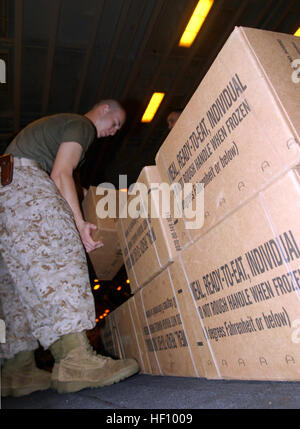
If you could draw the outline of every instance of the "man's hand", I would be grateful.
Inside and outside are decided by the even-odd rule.
[[[84,221],[79,203],[75,184],[73,176],[73,172],[77,165],[80,159],[82,151],[82,148],[78,142],[63,142],[60,146],[58,150],[51,174],[50,176],[56,185],[62,195],[68,203],[73,213],[75,223],[80,235],[83,244],[87,252],[89,252],[104,245],[101,241],[94,241],[91,236],[91,231],[97,229],[96,225]]]
[[[94,241],[91,235],[92,230],[96,230],[97,229],[96,225],[92,224],[88,222],[82,221],[77,227],[82,241],[85,248],[87,252],[88,253],[94,250],[103,246],[104,245],[102,241]]]

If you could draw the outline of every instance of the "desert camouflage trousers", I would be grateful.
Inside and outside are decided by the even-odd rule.
[[[72,211],[47,173],[37,166],[14,167],[14,177],[11,184],[0,188],[0,318],[6,323],[6,342],[0,345],[0,357],[9,359],[22,350],[32,350],[38,347],[38,342],[46,349],[62,335],[92,329],[95,325],[95,305],[89,279],[86,257],[82,243],[74,222]]]

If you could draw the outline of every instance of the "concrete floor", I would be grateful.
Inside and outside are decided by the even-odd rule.
[[[19,398],[2,398],[1,409],[83,409],[120,410],[124,412],[128,410],[152,410],[156,409],[163,410],[231,409],[300,409],[300,382],[274,382],[256,381],[210,380],[199,378],[192,378],[144,375],[139,374],[131,377],[119,383],[106,387],[94,389],[85,389],[79,392],[71,394],[59,394],[52,390],[38,392]]]

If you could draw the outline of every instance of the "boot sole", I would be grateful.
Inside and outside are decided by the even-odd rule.
[[[66,381],[52,380],[52,388],[56,389],[58,393],[71,393],[79,391],[86,388],[94,388],[103,387],[114,384],[137,373],[139,370],[138,364],[136,367],[126,368],[113,376],[105,380],[101,381],[94,382],[84,381]]]
[[[1,391],[1,397],[6,397],[11,395],[11,389],[9,388],[3,388],[2,386]]]
[[[50,382],[46,384],[48,385],[32,386],[30,386],[16,389],[12,388],[11,391],[10,396],[14,397],[18,397],[25,396],[37,391],[41,391],[50,389],[51,385],[51,382]]]
[[[5,397],[10,396],[12,392],[11,385],[11,379],[10,377],[6,377],[4,381],[1,376],[1,380],[0,389],[1,397]]]
[[[6,396],[18,397],[27,395],[36,391],[46,390],[50,388],[51,386],[51,378],[49,375],[49,381],[34,385],[32,384],[27,386],[13,387],[12,385],[12,381],[9,382],[10,386],[9,386],[4,387],[2,384],[1,393],[1,397],[8,397]]]

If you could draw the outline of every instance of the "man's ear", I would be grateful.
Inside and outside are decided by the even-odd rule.
[[[109,112],[110,111],[110,107],[109,104],[104,104],[100,106],[101,108],[101,113],[105,114]]]

